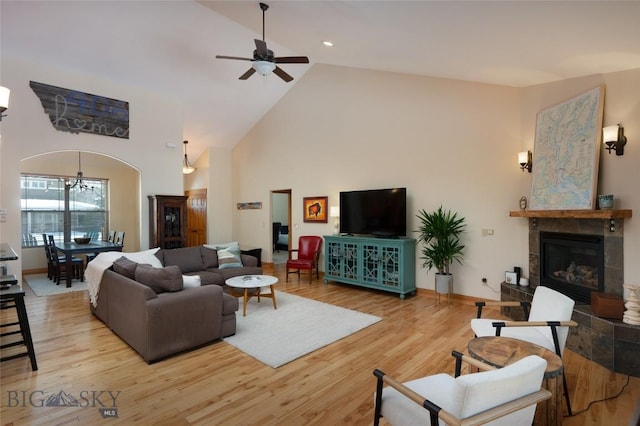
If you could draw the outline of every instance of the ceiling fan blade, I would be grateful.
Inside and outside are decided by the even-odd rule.
[[[289,82],[293,80],[293,77],[291,76],[279,67],[277,65],[273,72],[275,74],[280,77],[280,78],[286,82]]]
[[[216,55],[216,58],[219,59],[223,59],[242,60],[251,61],[254,60],[250,58],[238,57],[234,56]]]
[[[265,60],[268,56],[268,51],[267,46],[265,41],[257,39],[254,39],[256,47],[256,51],[258,55],[259,56]]]
[[[274,62],[277,63],[309,63],[309,61],[308,57],[304,56],[291,56],[289,57],[280,57],[274,58]]]
[[[255,73],[255,69],[252,67],[245,72],[245,73],[238,78],[241,80],[246,80]]]

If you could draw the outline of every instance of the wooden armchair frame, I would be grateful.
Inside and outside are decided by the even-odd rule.
[[[373,373],[377,380],[374,416],[374,426],[378,426],[381,415],[382,396],[383,386],[385,384],[393,388],[417,404],[429,411],[431,425],[438,425],[439,419],[450,425],[481,425],[517,411],[529,406],[548,399],[552,396],[551,392],[543,389],[472,416],[464,419],[459,418],[430,401],[387,375],[379,369],[375,369]],[[456,358],[455,377],[459,376],[461,372],[462,361],[483,371],[493,370],[497,368],[453,350],[451,355]]]

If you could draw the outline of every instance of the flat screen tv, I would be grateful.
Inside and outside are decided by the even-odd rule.
[[[344,234],[366,234],[383,237],[393,237],[406,236],[406,188],[394,188],[390,189],[383,189],[340,192],[340,232]]]

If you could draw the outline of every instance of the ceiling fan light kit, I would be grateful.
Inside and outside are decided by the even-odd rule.
[[[254,39],[256,48],[253,52],[253,58],[249,58],[221,55],[216,55],[216,59],[225,59],[251,61],[253,66],[238,78],[241,80],[245,80],[252,76],[257,71],[261,76],[266,76],[273,72],[285,82],[290,82],[294,78],[275,64],[309,63],[309,58],[305,56],[275,57],[273,51],[268,49],[265,40],[265,13],[269,6],[265,3],[260,3],[260,7],[262,11],[263,25],[263,35],[262,40]]]
[[[269,74],[275,70],[276,66],[273,62],[265,61],[254,61],[252,66],[260,75],[265,76]]]

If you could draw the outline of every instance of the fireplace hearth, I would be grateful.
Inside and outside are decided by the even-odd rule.
[[[603,292],[604,288],[604,238],[600,235],[591,235],[568,233],[546,232],[540,232],[540,284],[554,289],[572,298],[577,302],[589,304],[591,300],[591,291]]]

